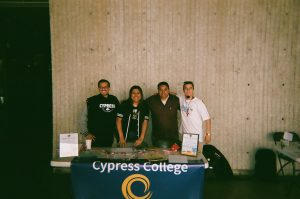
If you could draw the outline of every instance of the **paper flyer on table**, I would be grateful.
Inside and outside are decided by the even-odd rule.
[[[183,134],[182,145],[181,155],[182,154],[184,155],[197,156],[198,150],[198,141],[199,135],[197,134]]]
[[[71,133],[67,134],[60,134],[60,145],[59,156],[62,157],[67,157],[78,156],[79,147],[78,146],[78,133]]]

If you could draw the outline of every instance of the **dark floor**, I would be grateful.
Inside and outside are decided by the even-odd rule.
[[[291,186],[291,178],[284,178],[280,177],[273,181],[262,181],[250,176],[244,177],[239,177],[235,176],[232,180],[228,180],[206,179],[204,187],[204,199],[232,199],[236,198],[243,199],[296,199],[300,199],[300,187]],[[42,170],[39,169],[34,172],[29,173],[18,176],[14,182],[12,179],[8,181],[9,186],[6,190],[7,195],[0,198],[6,198],[10,199],[19,198],[30,198],[53,199],[71,199],[75,197],[72,194],[72,187],[69,173],[60,173],[54,172],[50,169]],[[22,167],[21,163],[19,166]],[[23,170],[27,168],[23,168]]]
[[[300,187],[296,186],[291,186],[291,178],[280,178],[273,181],[264,181],[256,179],[252,177],[236,177],[231,180],[207,180],[205,184],[204,193],[204,199],[215,199],[219,198],[226,199],[238,198],[245,199],[266,199],[270,198],[275,199],[293,199],[300,198]]]

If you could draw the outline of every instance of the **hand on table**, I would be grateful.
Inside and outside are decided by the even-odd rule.
[[[124,139],[120,139],[119,144],[120,147],[125,147],[126,145],[126,141]]]
[[[134,144],[135,148],[136,147],[142,144],[143,140],[144,139],[140,138],[139,139],[138,138]]]

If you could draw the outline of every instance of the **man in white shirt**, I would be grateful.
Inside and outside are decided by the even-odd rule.
[[[211,141],[211,120],[209,114],[205,105],[202,100],[196,97],[194,97],[194,85],[192,81],[188,81],[184,82],[183,87],[184,96],[179,97],[180,102],[181,116],[181,132],[183,133],[187,133],[198,134],[199,136],[199,142],[198,146],[199,152],[202,152],[203,144],[203,142],[208,143],[212,142]],[[203,130],[203,125],[205,128],[205,130]],[[204,131],[205,133],[202,132]]]

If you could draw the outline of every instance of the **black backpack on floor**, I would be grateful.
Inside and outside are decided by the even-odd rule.
[[[203,154],[208,161],[209,163],[209,168],[206,172],[206,176],[208,175],[212,175],[217,178],[229,178],[233,177],[233,173],[231,168],[230,165],[225,157],[217,148],[212,145],[204,145],[203,148]]]
[[[261,148],[263,149],[258,149],[255,155],[255,177],[262,180],[273,180],[275,179],[277,175],[276,166],[276,155],[274,151],[270,149]]]

